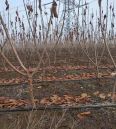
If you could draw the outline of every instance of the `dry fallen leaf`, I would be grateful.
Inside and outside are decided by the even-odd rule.
[[[64,95],[64,99],[67,101],[74,101],[74,96],[68,95]]]
[[[57,95],[52,95],[54,96],[50,97],[51,103],[54,104],[62,104],[62,98]]]
[[[116,101],[116,94],[115,92],[112,96],[112,101]]]
[[[82,116],[90,116],[91,114],[91,112],[89,110],[88,112],[83,112],[79,114]]]
[[[102,99],[106,99],[106,95],[104,93],[100,93],[102,94],[99,94],[99,97]]]
[[[83,93],[82,92],[81,97],[88,97],[88,94],[87,93]]]
[[[111,97],[112,95],[112,93],[108,93],[107,96],[107,97]]]
[[[93,93],[95,96],[98,96],[100,92],[98,91],[97,91]]]
[[[47,98],[42,98],[44,99],[40,100],[40,104],[43,104],[46,105],[44,104],[51,105],[51,103],[49,99]]]
[[[91,114],[91,112],[89,110],[88,112],[84,112],[77,114],[77,117],[81,120],[82,120],[86,117],[90,116]]]
[[[111,75],[113,77],[115,77],[116,76],[116,72],[112,72]]]
[[[41,86],[39,86],[36,88],[40,89],[43,87]]]

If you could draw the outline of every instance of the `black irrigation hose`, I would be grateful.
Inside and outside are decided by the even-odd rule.
[[[92,105],[92,104],[87,105],[73,106],[55,106],[57,105],[50,106],[52,105],[45,107],[47,106],[39,106],[35,108],[32,107],[22,108],[6,109],[0,109],[0,113],[4,113],[15,112],[22,112],[27,111],[25,112],[29,111],[33,111],[36,110],[34,111],[41,110],[62,110],[66,109],[70,110],[68,109],[72,110],[87,109],[97,109],[95,110],[102,108],[116,108],[116,103],[110,103],[106,104],[98,104],[94,105],[96,104]]]
[[[70,81],[77,82],[90,81],[97,79],[112,79],[113,81],[113,78],[111,77],[104,77],[100,78],[94,77],[96,78],[82,79],[78,80],[74,79],[76,80],[71,79],[65,80],[57,80],[45,81],[41,81],[33,82],[33,84],[38,84],[44,82],[42,83],[46,82],[51,83],[57,82],[55,83],[60,82],[72,82]],[[10,84],[6,85],[8,84],[4,85],[0,85],[0,88],[6,87],[10,88],[11,87],[19,87],[17,86],[22,87],[28,87],[28,83],[22,83],[20,84]]]

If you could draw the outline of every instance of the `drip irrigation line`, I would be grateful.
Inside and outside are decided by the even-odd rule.
[[[44,81],[39,81],[33,82],[33,86],[34,84],[45,83],[43,82],[47,83],[51,83],[64,82],[73,82],[71,81],[75,82],[79,82],[90,81],[94,80],[92,81],[99,79],[110,79],[114,80],[114,78],[110,77],[104,77],[100,78],[94,77],[96,78],[82,79],[78,79],[80,80],[75,79],[61,80],[54,80],[48,81],[44,80],[46,81],[42,80]],[[7,88],[14,87],[18,87],[16,86],[22,87],[26,87],[24,88],[28,87],[28,83],[23,83],[19,84],[10,84],[6,85],[8,84],[4,85],[0,85],[0,88],[5,87],[9,87]]]
[[[43,110],[65,110],[63,109],[72,110],[87,109],[95,109],[96,110],[102,108],[116,108],[116,103],[112,103],[104,104],[99,103],[97,104],[90,104],[86,105],[72,106],[61,106],[63,105],[59,106],[55,105],[51,106],[53,105],[46,106],[42,105],[44,106],[39,106],[35,108],[32,107],[22,108],[6,109],[0,109],[0,113],[4,113],[15,112],[23,112],[28,111],[32,111],[36,110],[34,111]]]

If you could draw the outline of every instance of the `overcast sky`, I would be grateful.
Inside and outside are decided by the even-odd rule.
[[[10,16],[12,20],[14,19],[16,8],[17,10],[17,7],[20,12],[20,16],[24,15],[25,16],[24,8],[23,4],[23,0],[8,0],[8,1],[10,5]],[[90,6],[90,12],[92,12],[92,10],[95,14],[97,9],[98,12],[98,0],[86,0],[86,2],[90,2],[89,8]],[[0,11],[2,14],[5,20],[6,18],[7,20],[7,12],[5,10],[5,0],[0,0]],[[115,13],[116,11],[116,0],[109,0],[109,5],[112,4],[114,4],[115,5],[114,10],[115,8]],[[103,7],[105,11],[106,8],[106,4],[107,0],[102,0],[102,9]],[[42,0],[42,4],[48,3],[52,1],[53,0]],[[51,7],[47,6],[46,7],[46,11],[49,12],[49,8]],[[75,0],[77,4],[78,4],[78,0]],[[29,0],[25,0],[26,2]],[[35,0],[31,0],[29,1],[33,1]],[[64,0],[60,0],[62,1]],[[116,23],[116,20],[115,21]]]

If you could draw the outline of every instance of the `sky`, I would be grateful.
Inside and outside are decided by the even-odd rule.
[[[10,5],[10,15],[11,21],[12,19],[13,21],[15,14],[17,7],[20,12],[20,15],[22,18],[23,16],[26,22],[25,12],[24,9],[23,0],[8,0],[8,1]],[[90,2],[89,8],[90,6],[90,13],[92,13],[92,10],[95,14],[97,11],[97,14],[99,9],[98,6],[98,0],[86,0],[86,2]],[[7,21],[7,12],[5,10],[5,0],[0,0],[0,11],[5,21]],[[116,0],[109,0],[109,5],[114,3],[115,15],[116,13]],[[102,7],[105,11],[106,7],[106,4],[107,0],[102,0]],[[42,0],[42,4],[45,4],[50,2],[53,0]],[[50,12],[50,6],[44,6],[46,7],[46,11],[49,12]],[[25,0],[25,2],[30,1],[30,3],[33,3],[34,0]],[[80,0],[75,0],[78,5],[78,1]],[[115,22],[116,24],[116,19]],[[60,0],[62,1],[64,0]],[[110,18],[109,19],[110,21]],[[116,30],[116,27],[115,28]]]

